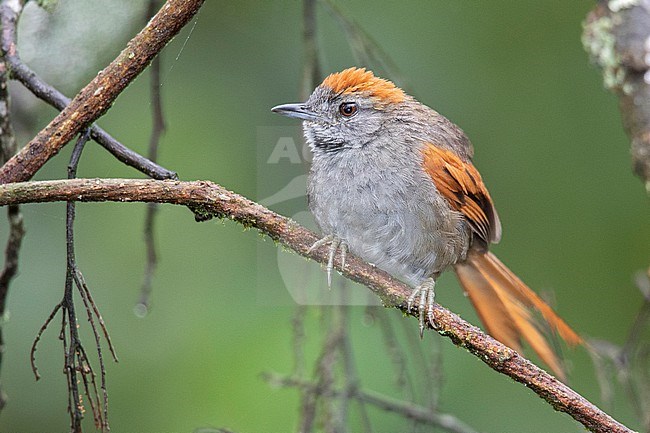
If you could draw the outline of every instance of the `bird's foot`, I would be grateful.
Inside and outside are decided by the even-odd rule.
[[[433,309],[435,297],[435,280],[432,278],[428,278],[414,290],[407,300],[407,311],[410,313],[417,300],[417,307],[419,315],[419,323],[420,337],[423,338],[424,329],[427,322],[433,327],[435,326],[433,322],[434,316]],[[426,313],[426,323],[425,320],[425,311]]]
[[[322,246],[329,244],[329,252],[328,261],[326,267],[328,288],[331,288],[331,277],[334,266],[334,258],[338,249],[340,252],[341,269],[345,268],[345,264],[348,250],[348,245],[340,238],[334,235],[327,235],[313,244],[308,251],[308,253],[321,247]]]

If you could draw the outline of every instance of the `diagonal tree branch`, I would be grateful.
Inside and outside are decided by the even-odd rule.
[[[0,183],[24,181],[30,179],[35,173],[82,129],[93,122],[108,110],[116,98],[135,78],[198,11],[204,0],[168,0],[142,31],[135,36],[118,56],[87,85],[83,88],[64,110],[17,154],[0,169]],[[12,55],[16,48],[15,44],[6,51]]]
[[[106,201],[167,203],[186,206],[195,212],[197,220],[204,220],[212,217],[227,218],[249,227],[253,227],[303,256],[324,263],[328,260],[326,248],[310,251],[311,245],[318,239],[316,235],[293,221],[218,185],[207,181],[188,182],[120,179],[78,179],[7,184],[0,186],[0,205],[61,201],[102,202]],[[559,411],[567,413],[591,431],[601,433],[628,433],[632,431],[616,421],[569,387],[517,353],[436,303],[433,308],[437,331],[442,335],[450,338],[455,345],[465,348],[493,369],[525,385]],[[365,285],[379,297],[385,306],[398,308],[406,312],[405,302],[413,289],[394,279],[384,272],[354,257],[347,257],[345,270],[340,268],[340,262],[337,257],[335,265],[347,278]]]
[[[17,35],[16,27],[22,10],[22,6],[19,0],[3,0],[0,6],[0,25],[2,29],[0,33],[0,47],[11,74],[11,78],[16,79],[37,97],[60,111],[72,101],[55,88],[44,81],[21,60],[16,47]],[[145,158],[122,144],[97,125],[92,125],[91,130],[91,137],[120,161],[127,165],[133,167],[155,179],[177,179],[176,173],[164,168],[152,161]]]

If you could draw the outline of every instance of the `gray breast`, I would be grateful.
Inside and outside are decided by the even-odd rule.
[[[308,189],[310,209],[323,234],[334,234],[346,242],[352,253],[413,285],[419,285],[425,278],[436,275],[465,255],[469,242],[469,233],[461,214],[450,209],[421,168],[421,156],[407,152],[394,153],[364,148],[360,149],[346,149],[333,154],[317,155],[313,160]]]

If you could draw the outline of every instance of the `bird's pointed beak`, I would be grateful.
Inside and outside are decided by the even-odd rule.
[[[307,108],[304,103],[293,103],[291,104],[286,104],[280,105],[273,107],[271,111],[286,116],[303,120],[313,121],[319,119],[319,116],[315,113]]]

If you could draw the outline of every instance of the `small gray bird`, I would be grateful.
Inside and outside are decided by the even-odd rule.
[[[406,94],[391,82],[374,76],[372,72],[359,68],[350,68],[327,77],[304,103],[279,105],[273,108],[274,112],[303,120],[304,135],[313,155],[307,192],[310,209],[324,237],[311,248],[329,244],[328,283],[336,251],[340,250],[343,267],[347,250],[415,287],[408,301],[408,309],[417,304],[421,336],[427,321],[432,324],[435,279],[451,265],[487,329],[494,337],[519,352],[522,336],[560,378],[565,376],[557,355],[540,330],[540,325],[532,313],[534,309],[549,326],[571,345],[582,343],[582,339],[538,296],[488,250],[488,244],[498,242],[501,236],[501,225],[490,196],[479,173],[472,164],[473,148],[463,131],[445,117]]]

